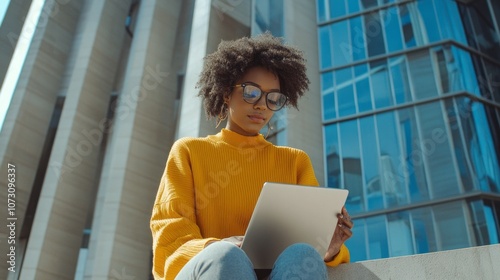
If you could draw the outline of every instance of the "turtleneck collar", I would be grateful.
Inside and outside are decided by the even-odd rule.
[[[261,148],[268,145],[272,144],[265,139],[261,133],[255,136],[245,136],[224,128],[217,134],[208,137],[216,141],[222,141],[232,146],[239,148]]]

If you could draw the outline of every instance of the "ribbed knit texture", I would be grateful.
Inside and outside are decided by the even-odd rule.
[[[223,129],[220,133],[203,138],[182,138],[175,142],[170,152],[165,171],[160,184],[151,219],[151,228],[153,236],[153,272],[156,279],[174,279],[182,267],[193,257],[202,250],[207,242],[233,236],[244,235],[264,182],[276,182],[314,186],[318,185],[310,159],[305,152],[293,148],[276,146],[266,141],[262,135],[248,137]],[[349,252],[344,245],[333,261],[327,264],[335,266],[340,263],[349,262]]]

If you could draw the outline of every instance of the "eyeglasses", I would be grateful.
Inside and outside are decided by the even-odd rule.
[[[286,95],[277,91],[265,92],[261,89],[259,85],[251,82],[246,82],[245,83],[234,85],[233,87],[243,87],[243,97],[244,101],[250,104],[256,104],[262,98],[263,94],[266,94],[266,105],[270,110],[275,111],[281,110],[286,103],[288,99]]]

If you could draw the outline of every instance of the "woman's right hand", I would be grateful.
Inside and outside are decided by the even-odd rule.
[[[230,237],[224,238],[219,241],[222,241],[229,242],[237,246],[237,247],[241,247],[242,241],[243,243],[244,236],[234,236]],[[217,241],[210,241],[212,242],[208,242],[205,246],[206,247],[215,242],[219,242]]]

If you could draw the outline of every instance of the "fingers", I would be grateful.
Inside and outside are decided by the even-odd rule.
[[[350,229],[352,228],[354,224],[344,206],[342,209],[342,213],[337,216],[338,217],[338,221],[339,227],[346,227]]]

